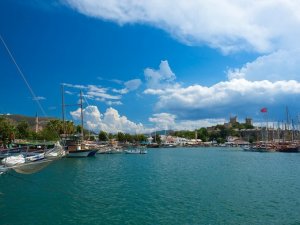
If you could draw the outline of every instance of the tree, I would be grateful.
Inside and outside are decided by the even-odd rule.
[[[77,125],[76,128],[76,133],[81,133],[82,129],[81,125]]]
[[[159,143],[157,144],[161,144],[161,138],[159,134],[155,134],[157,135],[152,136],[154,142]]]
[[[120,132],[118,132],[117,135],[117,140],[121,142],[124,142],[125,141],[125,137],[124,133]]]
[[[24,139],[29,137],[30,135],[30,129],[29,125],[27,121],[21,121],[17,124],[16,129],[16,131],[17,135],[16,133],[17,138]]]
[[[40,134],[40,138],[48,141],[53,140],[57,140],[61,137],[59,136],[64,133],[63,122],[60,120],[50,120],[46,125],[45,127]]]
[[[110,133],[108,135],[108,139],[111,140],[115,138],[116,136],[114,134]]]
[[[206,128],[199,128],[201,129],[197,130],[197,134],[198,138],[202,140],[204,142],[206,142],[208,139],[208,133]]]
[[[99,136],[98,134],[99,140],[100,141],[108,141],[108,134],[104,131],[100,131]]]
[[[11,143],[14,138],[14,128],[13,126],[7,119],[0,117],[0,140],[2,141],[3,145],[8,145],[6,144]]]
[[[132,143],[133,141],[134,140],[135,140],[134,136],[130,135],[132,134],[126,133],[125,132],[124,137],[125,141],[128,142]]]
[[[133,136],[133,139],[137,142],[146,142],[147,141],[147,137],[143,134],[137,134]]]
[[[74,134],[76,130],[74,123],[71,121],[65,121],[65,123],[64,127],[65,131],[63,131],[67,134]]]

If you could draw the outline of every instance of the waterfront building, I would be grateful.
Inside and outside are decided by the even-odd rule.
[[[234,124],[238,123],[237,118],[237,116],[233,116],[235,117],[230,117],[230,124],[234,125]]]
[[[253,125],[253,123],[252,118],[246,117],[245,122],[246,125]]]

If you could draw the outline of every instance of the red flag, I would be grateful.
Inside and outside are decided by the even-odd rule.
[[[267,108],[263,107],[265,108],[263,108],[260,110],[262,113],[266,113],[267,112]]]

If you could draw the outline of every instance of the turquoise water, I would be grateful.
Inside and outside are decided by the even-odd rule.
[[[94,158],[74,159],[67,158],[56,162],[38,173],[30,175],[24,175],[13,172],[0,176],[0,225],[29,224],[126,224],[233,224],[300,224],[300,154],[294,153],[261,153],[245,152],[234,149],[208,148],[191,149],[175,149],[151,150],[145,155],[98,155]]]

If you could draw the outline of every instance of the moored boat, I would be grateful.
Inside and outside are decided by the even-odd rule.
[[[276,151],[281,152],[292,153],[299,152],[299,147],[296,143],[292,143],[284,142],[282,143],[278,143],[278,145],[276,147]]]
[[[70,158],[83,157],[88,157],[95,156],[95,154],[96,154],[98,150],[96,149],[87,149],[85,150],[76,150],[68,151],[68,153],[66,157]]]
[[[147,150],[144,148],[136,148],[134,149],[128,149],[124,151],[126,154],[147,154]]]

